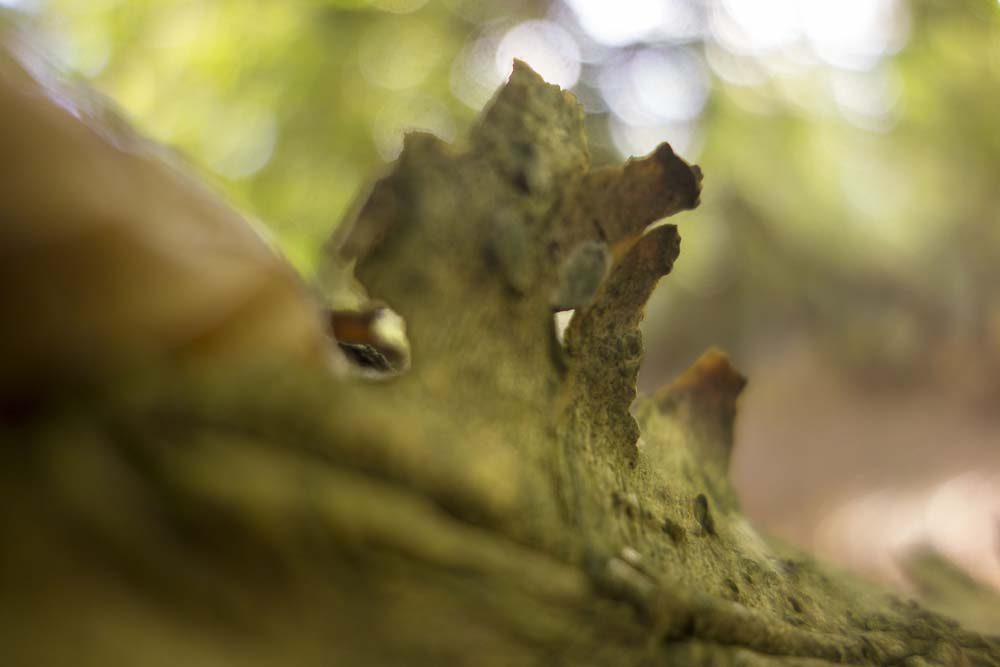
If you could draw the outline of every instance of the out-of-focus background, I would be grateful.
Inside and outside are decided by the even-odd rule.
[[[1000,588],[1000,3],[993,0],[253,0],[0,0],[0,8],[37,33],[46,51],[114,101],[143,132],[176,149],[241,208],[262,221],[289,260],[307,277],[316,271],[323,244],[365,183],[398,154],[405,129],[424,129],[450,140],[463,131],[519,58],[578,96],[585,108],[595,163],[646,153],[664,139],[707,176],[701,208],[676,218],[684,241],[681,258],[647,310],[643,388],[649,390],[673,377],[710,344],[724,346],[751,380],[743,400],[732,473],[748,514],[762,529],[874,576],[902,582],[898,556],[916,545],[931,545],[974,577]]]

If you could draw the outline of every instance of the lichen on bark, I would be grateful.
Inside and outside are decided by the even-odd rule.
[[[761,536],[743,519],[727,475],[737,398],[745,382],[720,351],[709,351],[689,372],[651,397],[635,397],[635,378],[643,350],[639,324],[647,298],[680,252],[677,228],[659,221],[698,204],[702,174],[663,144],[649,156],[612,168],[590,169],[580,107],[571,96],[520,64],[465,139],[451,146],[425,134],[410,134],[398,161],[331,244],[331,262],[352,265],[367,293],[405,318],[412,356],[409,370],[385,381],[333,376],[291,354],[278,367],[203,361],[181,372],[163,368],[113,380],[95,394],[52,397],[5,431],[0,502],[6,541],[0,573],[0,657],[5,664],[411,664],[1000,665],[999,643]],[[553,311],[575,308],[563,341],[555,334]]]

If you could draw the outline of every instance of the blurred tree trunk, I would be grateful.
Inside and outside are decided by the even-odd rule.
[[[579,106],[520,63],[465,142],[450,147],[425,134],[409,136],[401,158],[334,242],[331,262],[354,266],[366,290],[405,318],[412,364],[392,378],[332,371],[347,364],[329,344],[318,306],[297,279],[245,224],[90,97],[28,74],[29,48],[8,33],[0,67],[0,125],[4,366],[0,498],[0,662],[5,665],[759,664],[1000,665],[998,642],[760,537],[742,517],[726,476],[736,399],[745,382],[719,351],[710,351],[676,382],[633,404],[642,343],[638,328],[646,298],[680,252],[676,227],[650,224],[697,204],[702,175],[664,146],[619,168],[590,170]],[[391,340],[373,321],[362,359],[377,358]],[[564,338],[554,328],[553,309],[576,309]]]

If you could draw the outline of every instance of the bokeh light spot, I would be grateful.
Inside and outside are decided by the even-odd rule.
[[[712,30],[715,38],[727,48],[739,53],[758,53],[780,48],[793,42],[799,37],[801,32],[798,17],[799,6],[797,0],[723,0],[721,6],[715,6],[712,15]]]
[[[505,78],[511,73],[514,59],[520,59],[526,62],[547,81],[565,88],[571,88],[578,80],[580,73],[580,50],[574,38],[564,29],[553,22],[541,20],[532,20],[518,24],[504,35],[496,51],[495,64],[498,73]]]
[[[487,103],[503,80],[495,65],[495,56],[498,41],[487,37],[481,37],[468,43],[454,59],[450,73],[449,83],[452,94],[464,104],[477,111]]]
[[[359,61],[362,72],[366,79],[389,90],[402,90],[416,86],[425,80],[442,56],[441,36],[427,24],[414,19],[391,19],[376,23],[363,37],[359,51]]]
[[[698,117],[708,98],[709,80],[706,68],[700,58],[685,48],[645,49],[623,62],[607,66],[599,77],[599,87],[611,110],[625,123],[638,126],[690,121]]]
[[[818,56],[830,64],[851,69],[870,69],[882,58],[898,50],[905,41],[909,27],[908,15],[905,6],[898,0],[809,0],[802,5],[802,19],[804,32]]]
[[[601,44],[611,46],[622,46],[655,38],[673,41],[682,41],[696,39],[702,34],[704,26],[703,4],[689,0],[619,0],[615,2],[607,2],[603,0],[568,0],[567,4],[571,7],[581,27],[592,39]]]
[[[273,113],[263,108],[247,105],[227,110],[216,122],[207,125],[201,139],[202,155],[208,167],[227,178],[235,180],[252,176],[266,165],[272,157],[278,136],[277,124]]]
[[[646,155],[653,151],[659,144],[665,141],[669,143],[676,153],[690,159],[694,159],[696,132],[694,123],[661,123],[649,125],[633,125],[623,121],[612,114],[608,120],[610,134],[615,147],[623,157]]]
[[[886,65],[868,71],[835,70],[831,74],[831,87],[834,99],[843,116],[852,124],[862,129],[879,132],[889,131],[897,119],[897,107],[902,88],[901,80],[897,73]]]
[[[390,161],[398,157],[402,149],[405,134],[412,131],[423,131],[432,133],[442,139],[448,141],[452,140],[456,133],[456,126],[453,118],[444,105],[433,97],[426,95],[409,95],[387,103],[376,116],[372,129],[374,142],[379,153],[385,160]]]
[[[605,45],[620,46],[641,40],[647,36],[653,28],[662,23],[665,17],[664,4],[658,0],[624,0],[620,2],[605,2],[590,0],[568,0],[583,29],[595,40]]]

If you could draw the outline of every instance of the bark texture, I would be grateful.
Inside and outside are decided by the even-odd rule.
[[[34,377],[31,402],[16,401],[18,384],[7,385],[0,467],[0,663],[7,665],[830,665],[1000,665],[1000,642],[761,537],[742,517],[727,475],[737,397],[746,382],[716,349],[655,396],[635,398],[635,378],[643,347],[638,327],[646,299],[680,252],[677,228],[653,222],[697,205],[702,175],[665,145],[618,168],[591,170],[576,100],[519,64],[465,140],[453,146],[421,133],[408,136],[403,154],[332,244],[332,262],[351,264],[368,294],[395,309],[407,322],[411,368],[386,380],[333,376],[315,349],[322,325],[309,295],[281,270],[260,284],[280,285],[259,303],[247,297],[211,338],[228,355],[191,354],[191,346],[151,336],[142,364],[106,345],[90,349],[89,363],[58,385],[21,363],[18,377]],[[111,204],[100,211],[136,239],[181,223],[203,231],[215,217],[185,203],[186,194],[164,205],[181,221]],[[71,283],[88,294],[103,282],[41,270],[51,245],[40,243],[4,254],[25,258],[12,275],[48,299]],[[77,131],[113,164],[122,151],[79,119],[5,78],[9,99],[50,109],[53,128]],[[117,316],[96,296],[84,311],[68,304],[54,333],[73,339],[90,320]],[[99,274],[112,280],[157,280],[164,266],[146,262]],[[289,331],[248,337],[260,316],[290,311]],[[275,267],[255,242],[224,254],[237,266],[249,256]],[[16,238],[18,220],[40,220],[26,198],[21,208],[4,208]],[[81,234],[59,247],[68,257],[82,257],[92,238]],[[563,340],[554,331],[553,309],[576,309]],[[48,216],[72,216],[76,195],[53,185],[63,203]],[[182,322],[189,306],[179,299],[166,305]],[[211,278],[181,272],[213,295]],[[204,243],[189,249],[210,268]],[[114,334],[129,342],[135,331],[117,328]],[[22,130],[40,121],[25,113]],[[13,329],[4,336],[28,346]]]

